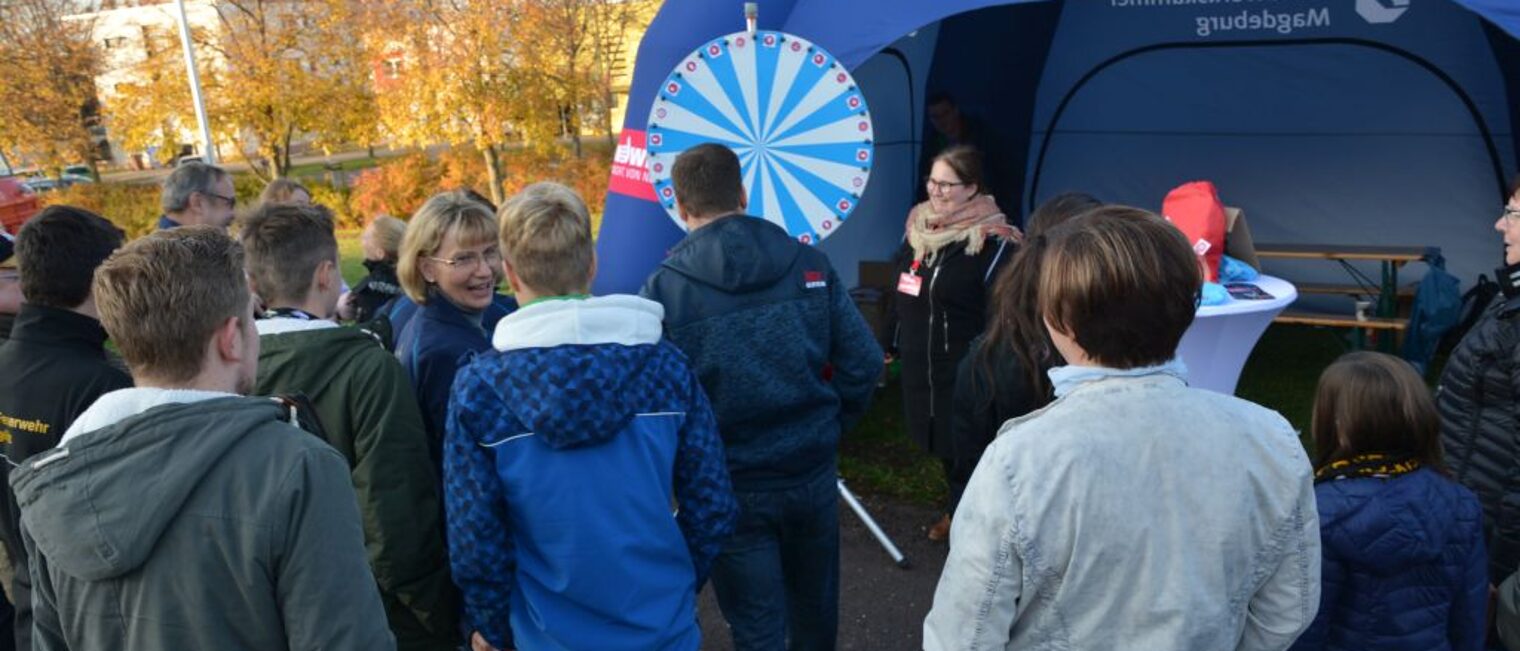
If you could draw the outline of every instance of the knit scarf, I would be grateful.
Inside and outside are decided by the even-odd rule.
[[[1399,458],[1377,453],[1356,455],[1350,458],[1334,461],[1315,471],[1315,482],[1365,477],[1388,478],[1413,472],[1421,467],[1420,460],[1406,457]]]
[[[989,234],[1017,241],[1019,234],[1018,230],[1007,222],[1005,216],[990,195],[978,195],[945,214],[935,212],[930,202],[926,201],[916,206],[910,211],[905,227],[908,241],[914,252],[914,261],[932,264],[934,256],[944,247],[955,242],[964,241],[968,255],[977,255]]]

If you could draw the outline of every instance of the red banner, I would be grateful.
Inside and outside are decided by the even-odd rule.
[[[611,168],[609,183],[609,191],[640,199],[655,202],[656,198],[646,166],[647,151],[645,147],[645,131],[625,128],[620,135]]]

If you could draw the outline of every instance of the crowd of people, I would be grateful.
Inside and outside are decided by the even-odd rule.
[[[825,254],[748,215],[739,159],[726,146],[696,145],[671,168],[685,236],[634,295],[590,295],[597,268],[590,213],[581,197],[558,183],[534,183],[498,207],[466,189],[436,194],[405,221],[377,215],[361,235],[367,276],[350,288],[342,279],[333,215],[296,182],[278,181],[240,215],[228,172],[199,162],[181,166],[164,182],[160,231],[131,242],[106,218],[75,207],[51,206],[0,242],[0,476],[0,535],[12,572],[0,649],[700,649],[696,597],[709,580],[737,649],[835,649],[839,626],[838,444],[866,411],[888,359],[901,359],[907,434],[942,462],[951,491],[929,535],[950,545],[921,640],[925,649],[1520,649],[1520,472],[1520,282],[1512,282],[1452,353],[1435,397],[1408,363],[1376,352],[1349,353],[1324,370],[1315,395],[1310,454],[1281,415],[1238,398],[1189,387],[1176,346],[1194,318],[1203,281],[1195,253],[1178,230],[1156,214],[1071,193],[1047,201],[1017,229],[985,187],[982,154],[963,142],[936,153],[904,231],[891,341],[878,343]],[[1520,181],[1494,227],[1505,236],[1505,279],[1520,278]]]

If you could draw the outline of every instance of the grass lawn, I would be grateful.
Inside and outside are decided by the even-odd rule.
[[[845,436],[841,444],[840,471],[856,491],[928,504],[941,503],[947,487],[939,462],[919,451],[904,433],[901,390],[895,381],[878,392],[872,407],[856,430]],[[1243,369],[1236,395],[1281,412],[1295,428],[1307,434],[1314,389],[1320,372],[1347,349],[1341,338],[1347,331],[1297,326],[1270,326]],[[340,232],[338,236],[343,276],[351,286],[365,275],[357,230]],[[1442,360],[1437,360],[1429,377],[1437,378]]]
[[[308,163],[310,164],[296,165],[292,166],[287,173],[287,177],[294,178],[308,176],[320,176],[329,170],[325,163]],[[381,160],[375,158],[364,157],[337,163],[338,171],[350,171],[364,169],[377,166]]]

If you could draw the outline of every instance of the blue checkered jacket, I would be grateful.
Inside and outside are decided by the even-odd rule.
[[[466,623],[498,648],[633,649],[696,649],[701,644],[694,600],[711,564],[737,520],[737,510],[711,406],[680,350],[661,340],[661,306],[630,295],[588,299],[545,301],[524,307],[498,323],[492,352],[480,355],[457,373],[450,404],[444,455],[445,494],[452,570],[463,597]]]

